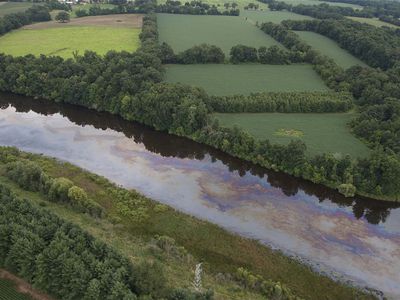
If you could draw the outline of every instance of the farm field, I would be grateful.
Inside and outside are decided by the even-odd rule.
[[[254,22],[258,22],[260,24],[264,22],[267,22],[280,23],[284,20],[309,20],[313,19],[311,17],[298,14],[286,11],[262,11],[246,10],[241,12],[240,16],[248,19]]]
[[[15,284],[11,281],[0,278],[0,300],[28,300],[33,299],[28,296],[20,293],[16,291]]]
[[[308,31],[295,31],[300,37],[304,41],[311,46],[316,50],[329,57],[335,60],[338,65],[346,69],[354,65],[366,66],[366,64],[345,50],[340,47],[336,42],[320,34]]]
[[[1,17],[7,14],[15,13],[24,11],[29,8],[33,6],[33,3],[29,2],[0,2],[0,17]]]
[[[386,27],[396,28],[400,28],[400,26],[398,26],[385,22],[382,21],[377,18],[371,18],[353,17],[346,17],[348,18],[355,21],[372,25],[377,27],[388,26]]]
[[[74,19],[69,23],[62,24],[55,22],[49,22],[34,24],[12,32],[0,37],[0,50],[5,53],[16,56],[21,56],[29,54],[38,55],[42,54],[47,55],[57,55],[66,58],[72,57],[75,50],[81,55],[86,50],[91,50],[103,55],[110,50],[123,51],[121,50],[132,51],[136,50],[139,44],[139,38],[141,22],[141,16],[127,15],[113,15],[109,16],[89,17]]]
[[[166,82],[179,82],[204,88],[210,95],[225,95],[242,94],[247,95],[254,92],[271,91],[324,91],[328,90],[320,77],[315,72],[310,65],[261,65],[257,64],[239,65],[168,65],[166,68]]]
[[[168,14],[157,14],[157,18],[160,42],[165,42],[169,44],[175,52],[180,52],[199,44],[205,43],[218,46],[228,55],[231,48],[236,45],[241,44],[257,47],[264,46],[268,47],[274,45],[281,45],[272,38],[264,33],[241,17],[221,16],[178,15]]]
[[[334,153],[349,154],[354,157],[364,157],[368,155],[369,149],[362,142],[352,135],[346,124],[355,116],[351,113],[324,113],[326,114],[300,113],[287,114],[281,113],[243,113],[239,114],[215,114],[219,120],[221,125],[232,127],[236,125],[245,130],[258,139],[268,139],[274,143],[286,144],[295,139],[299,139],[305,142],[307,146],[307,150],[310,155],[325,153]]]

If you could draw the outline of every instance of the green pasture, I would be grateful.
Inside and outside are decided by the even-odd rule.
[[[382,21],[377,18],[371,18],[353,17],[346,17],[348,18],[355,21],[372,25],[377,27],[388,26],[386,27],[396,28],[400,28],[400,26],[398,26],[385,22]]]
[[[4,15],[13,13],[22,12],[29,8],[33,6],[33,3],[29,2],[8,2],[4,3],[0,2],[0,17],[4,16]]]
[[[364,157],[368,155],[369,149],[362,142],[352,135],[347,125],[350,120],[354,117],[354,113],[323,113],[319,114],[311,113],[243,113],[239,114],[215,114],[219,120],[221,125],[229,127],[236,125],[245,130],[258,139],[268,139],[272,142],[277,143],[286,144],[293,140],[299,139],[305,142],[307,146],[308,153],[312,155],[324,153],[345,154],[349,154],[354,157]]]
[[[357,5],[353,4],[337,2],[320,1],[316,0],[283,0],[281,1],[285,2],[289,4],[296,5],[304,4],[302,5],[318,5],[323,3],[334,6],[347,7],[351,7],[354,9],[362,9],[362,6]]]
[[[20,293],[16,291],[15,286],[15,284],[11,281],[3,279],[0,279],[0,300],[27,300],[32,299],[28,296]]]
[[[121,50],[132,51],[136,50],[139,44],[139,39],[140,29],[132,28],[121,28],[93,26],[75,26],[73,27],[67,27],[40,29],[22,29],[10,32],[0,38],[0,46],[1,52],[15,56],[23,56],[29,54],[38,55],[42,54],[47,55],[55,55],[68,58],[73,56],[72,52],[77,50],[79,54],[83,54],[85,50],[91,50],[103,55],[110,50],[123,51]]]
[[[223,65],[208,64],[206,65],[166,65],[166,82],[178,82],[194,86],[203,87],[210,95],[225,95],[242,94],[247,95],[254,92],[271,91],[324,91],[328,90],[320,77],[315,72],[310,65],[267,65],[255,64],[233,65],[229,64]]]
[[[316,50],[329,57],[333,59],[340,66],[346,69],[352,66],[357,65],[366,66],[366,64],[345,50],[340,47],[336,42],[320,34],[309,31],[296,31],[300,38]]]
[[[236,45],[240,44],[257,47],[264,46],[268,47],[274,45],[280,45],[280,44],[243,18],[231,16],[213,16],[191,15],[163,14],[157,14],[157,18],[160,42],[165,42],[169,44],[175,52],[180,52],[199,44],[205,43],[218,46],[228,55],[231,48]]]
[[[264,22],[267,22],[280,23],[284,20],[309,20],[313,19],[311,17],[298,14],[286,11],[262,11],[246,10],[241,12],[240,16],[246,18],[254,23],[257,22],[260,24]]]

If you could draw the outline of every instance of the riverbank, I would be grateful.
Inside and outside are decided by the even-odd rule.
[[[135,260],[131,255],[134,248],[136,253],[145,251],[147,243],[156,235],[166,235],[176,240],[177,244],[183,247],[195,257],[195,261],[204,261],[207,277],[205,285],[215,287],[216,299],[243,299],[243,294],[233,292],[235,284],[231,283],[229,279],[240,267],[244,267],[255,274],[259,274],[266,278],[281,282],[287,286],[298,296],[308,299],[320,299],[320,295],[326,295],[327,299],[371,299],[375,297],[364,294],[357,290],[311,271],[309,267],[287,257],[278,251],[274,251],[253,240],[243,238],[232,234],[206,221],[202,221],[163,205],[162,206],[147,198],[140,196],[146,211],[147,218],[133,218],[129,215],[122,215],[115,200],[115,190],[127,194],[126,190],[118,188],[107,180],[67,163],[37,155],[20,153],[20,157],[37,163],[49,174],[54,177],[64,177],[69,179],[87,192],[90,198],[94,199],[105,209],[108,216],[106,220],[96,219],[75,212],[62,205],[47,202],[40,194],[24,191],[4,177],[4,164],[1,168],[1,182],[8,185],[15,192],[21,196],[32,199],[64,218],[77,224],[95,236],[112,245]],[[172,280],[189,284],[186,277],[190,271],[187,264],[172,261],[169,267]],[[257,299],[249,293],[246,299]]]

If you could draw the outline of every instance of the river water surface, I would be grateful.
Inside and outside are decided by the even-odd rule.
[[[23,150],[55,157],[72,163],[105,177],[122,186],[135,189],[148,196],[185,212],[210,221],[239,234],[259,240],[290,255],[294,255],[308,261],[323,271],[335,272],[361,286],[368,286],[382,291],[393,298],[400,300],[400,204],[376,201],[360,198],[347,199],[332,190],[279,173],[269,171],[230,157],[208,147],[180,138],[157,132],[135,123],[128,122],[106,113],[100,113],[68,105],[61,105],[8,94],[0,94],[0,145],[15,146]]]

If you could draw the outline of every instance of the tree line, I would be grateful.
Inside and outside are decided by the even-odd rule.
[[[257,63],[279,65],[304,62],[306,58],[298,51],[287,50],[282,47],[274,45],[268,48],[263,46],[257,49],[258,48],[242,45],[237,45],[232,47],[230,51],[229,62],[236,64],[243,63]],[[164,42],[159,46],[160,56],[163,63],[172,64],[205,64],[210,63],[219,64],[227,62],[227,60],[223,51],[220,47],[214,45],[204,44],[197,45],[190,48],[177,54],[175,54],[171,46]]]
[[[19,160],[10,162],[6,164],[6,176],[18,184],[22,188],[29,191],[39,192],[45,196],[50,201],[63,203],[71,206],[78,211],[90,214],[92,216],[101,218],[104,214],[103,208],[94,201],[90,199],[84,190],[74,184],[69,180],[65,178],[53,178],[44,172],[39,165],[28,160],[21,159]]]
[[[8,14],[0,18],[0,36],[5,34],[11,31],[22,27],[23,26],[31,24],[35,22],[41,22],[50,21],[51,17],[48,8],[44,6],[35,5],[24,12]]]
[[[235,6],[231,8],[227,4],[224,11],[220,11],[216,5],[211,5],[207,3],[200,1],[192,1],[183,3],[179,1],[172,0],[168,0],[163,4],[157,5],[156,12],[161,13],[183,14],[196,15],[210,15],[233,16],[239,16],[240,10]]]
[[[350,110],[353,106],[353,98],[351,94],[346,92],[264,92],[260,93],[254,93],[248,96],[241,95],[227,96],[211,96],[205,99],[207,105],[213,112],[230,113],[255,113],[268,112],[291,113],[321,113],[344,112]]]

